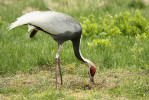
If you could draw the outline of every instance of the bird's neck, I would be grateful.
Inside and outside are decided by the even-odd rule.
[[[82,56],[80,51],[80,47],[81,37],[82,36],[78,37],[72,40],[73,46],[74,51],[76,58],[85,63],[87,63],[85,58],[83,57]]]

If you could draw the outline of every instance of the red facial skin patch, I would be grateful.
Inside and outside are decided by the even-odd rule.
[[[95,76],[94,75],[96,72],[96,68],[93,66],[90,67],[90,72],[91,76]]]

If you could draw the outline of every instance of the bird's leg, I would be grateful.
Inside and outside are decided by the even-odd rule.
[[[55,58],[55,62],[56,72],[55,77],[56,75],[56,90],[57,88],[57,68],[58,60],[59,59]]]
[[[59,54],[61,46],[62,45],[58,44],[58,50],[55,58],[55,62],[56,72],[56,90],[57,88],[57,65],[59,64],[58,57],[59,59]]]
[[[59,56],[58,61],[59,69],[61,81],[61,85],[63,85],[62,77],[61,66],[60,62],[61,64],[60,59],[60,58]]]

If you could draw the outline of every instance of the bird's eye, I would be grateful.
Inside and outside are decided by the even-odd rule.
[[[92,72],[94,69],[95,68],[92,68]]]

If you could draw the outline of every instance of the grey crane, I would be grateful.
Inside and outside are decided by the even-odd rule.
[[[94,75],[96,71],[96,69],[93,63],[87,59],[86,59],[81,55],[80,50],[80,45],[82,33],[82,29],[80,23],[72,17],[63,13],[52,11],[34,11],[21,16],[22,17],[17,18],[17,20],[9,26],[9,30],[10,30],[18,26],[23,25],[28,25],[28,31],[32,31],[30,35],[31,38],[40,30],[52,36],[52,37],[58,44],[58,50],[55,58],[56,76],[56,89],[57,87],[57,66],[59,66],[60,77],[61,81],[61,85],[63,84],[62,77],[61,66],[60,61],[60,57],[59,53],[62,45],[65,41],[70,40],[72,41],[73,45],[73,47],[76,58],[83,62],[87,65],[89,72],[90,81],[93,82],[94,82]]]

